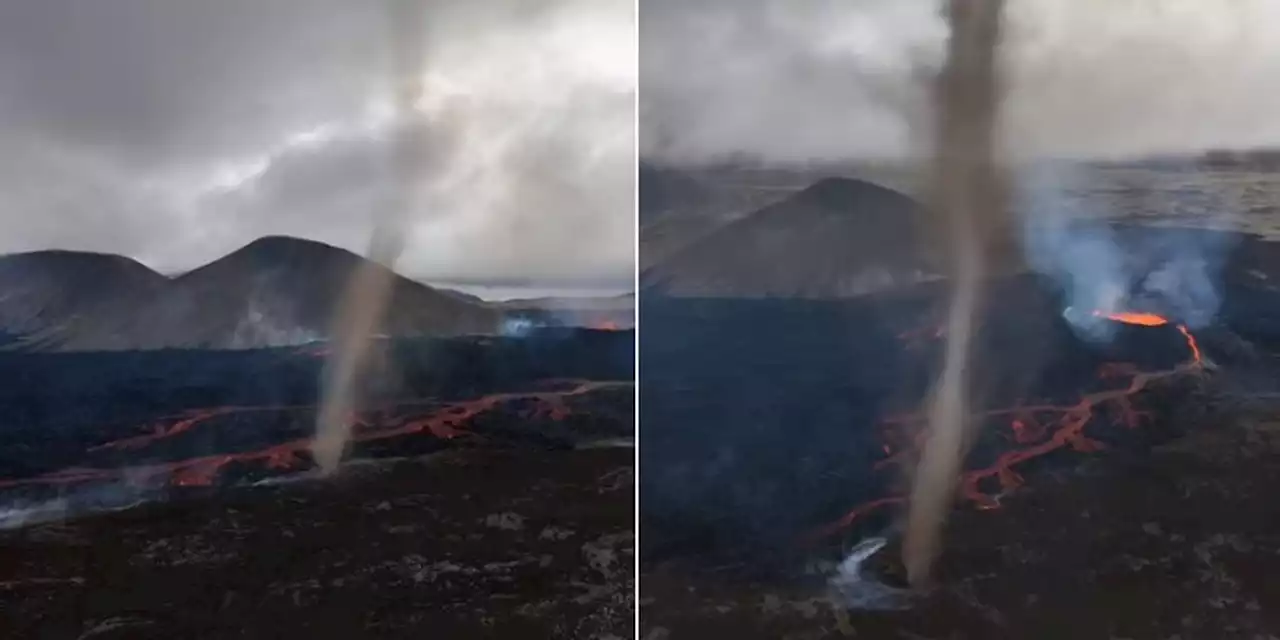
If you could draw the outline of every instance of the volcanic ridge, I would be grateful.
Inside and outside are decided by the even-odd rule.
[[[787,297],[828,298],[854,296],[934,278],[936,262],[921,249],[920,230],[922,207],[909,197],[870,182],[847,178],[827,178],[784,199],[701,236],[643,272],[640,285],[654,294],[688,297]]]
[[[10,347],[28,350],[78,351],[178,348],[237,349],[295,344],[327,338],[334,311],[348,280],[365,258],[323,243],[288,237],[264,237],[210,264],[169,279],[130,259],[118,256],[66,251],[41,251],[0,257],[0,329],[10,336]],[[389,310],[379,333],[398,336],[493,334],[500,329],[503,312],[396,275]]]

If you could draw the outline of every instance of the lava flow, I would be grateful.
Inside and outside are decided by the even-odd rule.
[[[1163,317],[1155,314],[1145,313],[1122,312],[1114,313],[1107,313],[1099,311],[1094,311],[1093,316],[1128,324],[1151,327],[1168,325],[1169,321]]]
[[[984,467],[963,472],[959,479],[959,497],[981,509],[999,508],[1001,499],[1022,485],[1023,479],[1015,468],[1031,460],[1068,447],[1077,452],[1086,453],[1105,449],[1104,444],[1087,436],[1085,430],[1101,408],[1114,409],[1120,423],[1127,428],[1138,428],[1143,416],[1131,403],[1132,397],[1158,380],[1202,370],[1204,366],[1202,353],[1193,334],[1184,325],[1174,325],[1184,338],[1189,358],[1173,368],[1152,372],[1139,371],[1134,365],[1119,363],[1104,366],[1099,376],[1106,379],[1128,377],[1128,383],[1120,387],[1083,395],[1076,403],[1068,405],[1046,404],[1013,406],[982,411],[971,417],[977,421],[1000,420],[1010,433],[1009,439],[1016,447],[999,455],[994,462]],[[875,472],[896,468],[915,460],[925,437],[925,415],[912,414],[885,419],[882,449],[887,455],[873,466]],[[874,499],[859,505],[837,520],[812,533],[806,540],[816,542],[846,529],[869,514],[889,506],[905,504],[907,495],[891,495]],[[1096,316],[1124,324],[1147,327],[1170,326],[1170,321],[1160,315],[1141,313],[1110,313],[1094,312]],[[1000,489],[995,494],[984,491],[983,486],[993,481]]]
[[[417,434],[427,434],[440,440],[449,440],[465,434],[470,423],[483,414],[522,403],[532,403],[532,407],[517,412],[524,419],[541,418],[560,421],[576,413],[568,404],[569,398],[608,388],[630,386],[630,382],[615,382],[573,380],[564,382],[569,387],[551,390],[491,394],[468,400],[445,402],[427,400],[411,401],[350,415],[353,442],[370,442]],[[133,467],[99,468],[76,467],[28,478],[0,480],[0,489],[46,485],[68,486],[91,482],[118,481],[134,484],[156,481],[184,487],[213,485],[227,465],[234,463],[251,463],[276,471],[301,470],[314,465],[310,455],[311,438],[299,438],[253,450],[209,455]],[[298,413],[300,419],[315,413],[315,405],[293,406],[225,407],[193,410],[160,421],[139,435],[106,442],[90,448],[90,452],[140,450],[188,432],[217,418],[259,413],[279,414]]]

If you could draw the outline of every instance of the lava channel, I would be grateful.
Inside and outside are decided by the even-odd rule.
[[[353,415],[353,443],[373,442],[424,433],[440,440],[451,440],[467,433],[468,425],[479,416],[511,404],[532,402],[534,406],[519,413],[526,419],[544,418],[559,421],[574,414],[567,399],[604,389],[631,386],[630,382],[564,380],[565,389],[490,394],[469,400],[445,402],[426,400],[410,401]],[[0,480],[0,489],[37,486],[64,486],[113,481],[139,485],[159,481],[178,487],[205,487],[214,485],[222,471],[231,463],[247,463],[275,471],[300,471],[306,468],[310,459],[311,438],[299,438],[248,451],[214,454],[160,463],[109,468],[74,467],[32,477]],[[140,450],[191,431],[215,418],[258,413],[315,412],[315,405],[261,406],[221,407],[193,410],[162,420],[139,435],[106,442],[90,448],[90,452]]]
[[[1104,444],[1087,436],[1085,430],[1101,407],[1114,409],[1120,423],[1129,429],[1141,426],[1143,414],[1133,408],[1131,398],[1155,381],[1202,370],[1204,366],[1203,356],[1195,337],[1185,325],[1174,325],[1184,338],[1189,358],[1173,368],[1152,372],[1139,371],[1135,365],[1121,363],[1104,366],[1099,376],[1106,378],[1130,377],[1123,387],[1083,395],[1075,404],[1022,405],[981,411],[972,416],[977,421],[1001,420],[1009,429],[1015,448],[1005,452],[989,465],[964,472],[959,479],[959,498],[983,510],[999,508],[1002,498],[1019,488],[1025,482],[1015,467],[1065,447],[1080,453],[1096,452],[1106,448]],[[925,416],[918,414],[890,417],[883,421],[882,449],[887,456],[874,464],[873,471],[901,468],[917,458],[923,444]],[[805,538],[805,543],[815,543],[847,529],[870,514],[891,506],[905,504],[908,496],[903,493],[876,498],[858,505],[840,518],[818,529]],[[1165,317],[1146,313],[1111,313],[1095,312],[1095,316],[1125,324],[1148,327],[1157,327],[1172,324]],[[981,487],[988,482],[995,482],[1000,490],[991,494]],[[904,338],[918,338],[918,332],[913,332]]]

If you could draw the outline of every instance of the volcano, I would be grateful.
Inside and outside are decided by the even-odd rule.
[[[264,237],[214,262],[174,278],[166,278],[127,258],[62,251],[41,252],[0,258],[0,283],[8,293],[0,302],[1,329],[17,336],[23,349],[71,351],[179,348],[234,349],[286,345],[326,339],[338,301],[347,281],[364,259],[353,253],[318,242],[287,237]],[[501,312],[396,275],[391,304],[380,333],[399,336],[430,335],[440,336],[495,333],[500,326]]]
[[[1247,550],[1278,550],[1265,524],[1278,515],[1264,488],[1276,478],[1257,452],[1274,451],[1271,420],[1280,388],[1280,246],[1257,237],[1221,231],[1152,228],[1116,223],[1107,227],[1138,273],[1157,273],[1191,247],[1210,247],[1219,306],[1213,321],[1196,324],[1138,295],[1117,309],[1076,309],[1058,280],[1024,273],[991,277],[976,342],[974,433],[959,486],[938,586],[926,594],[907,593],[898,556],[899,516],[924,427],[921,413],[943,350],[946,288],[942,282],[905,282],[853,296],[848,289],[708,288],[702,296],[651,273],[641,301],[641,434],[642,620],[647,632],[745,637],[910,637],[1214,637],[1212,631],[1232,627],[1238,637],[1280,631],[1280,621],[1262,613],[1280,602],[1264,582],[1268,569],[1249,567]],[[843,259],[815,243],[766,248],[747,268],[792,278],[790,256],[799,256],[796,272]],[[862,568],[866,575],[831,586],[850,549],[872,549],[888,546]],[[1103,340],[1076,325],[1080,313],[1110,328]],[[819,234],[799,227],[781,235],[798,243]],[[897,265],[929,261],[907,249]],[[913,242],[910,225],[902,225],[895,242]],[[847,232],[840,242],[862,245],[856,232]]]
[[[822,579],[851,544],[880,535],[894,541],[909,474],[923,434],[922,404],[943,342],[931,312],[945,299],[939,290],[923,284],[913,290],[844,300],[647,299],[642,308],[641,441],[642,594],[646,624],[676,630],[739,631],[746,637],[770,637],[836,622]],[[1255,527],[1276,510],[1263,504],[1258,465],[1211,480],[1199,468],[1232,469],[1231,457],[1197,461],[1157,453],[1200,438],[1222,455],[1219,441],[1244,438],[1234,406],[1256,396],[1233,388],[1241,376],[1255,384],[1266,376],[1230,373],[1259,367],[1275,380],[1274,353],[1280,353],[1280,325],[1272,321],[1266,332],[1242,333],[1263,323],[1257,315],[1194,331],[1153,313],[1099,314],[1117,330],[1113,340],[1102,345],[1080,337],[1062,315],[1062,301],[1050,282],[1023,275],[995,284],[977,344],[980,406],[972,418],[979,427],[960,482],[952,544],[944,554],[948,583],[909,614],[852,612],[854,628],[935,634],[945,627],[973,638],[1021,637],[1024,630],[1046,631],[1051,621],[1097,613],[1058,590],[1039,588],[1032,565],[1092,594],[1101,585],[1080,575],[1099,576],[1115,561],[1107,553],[1126,554],[1134,563],[1173,561],[1139,551],[1141,542],[1126,541],[1125,551],[1093,550],[1083,540],[1141,538],[1153,519],[1175,542],[1219,525],[1177,505],[1180,477],[1202,478],[1196,500],[1214,501],[1211,486],[1253,487],[1230,499],[1261,519],[1231,526]],[[1074,493],[1110,492],[1109,482],[1124,482],[1123,496],[1142,504],[1145,489],[1165,506],[1134,522],[1114,495],[1106,499],[1107,518],[1075,526],[1074,521],[1095,508]],[[1200,594],[1193,609],[1211,621],[1230,617],[1211,607],[1213,586],[1191,579],[1151,589]],[[1002,547],[1026,554],[1015,585],[1001,586]],[[1031,612],[1010,633],[982,617],[988,610]],[[987,592],[982,608],[956,602],[978,574]],[[903,580],[893,552],[887,551],[871,580]],[[1063,540],[1054,527],[1074,529],[1079,540],[1065,545],[1085,557],[1061,554],[1048,540]],[[1222,611],[1244,612],[1255,590],[1231,600]],[[1252,300],[1280,317],[1280,295]],[[1045,507],[1043,492],[1065,494],[1060,505]],[[1026,592],[1044,594],[1033,606],[1021,599]],[[778,610],[760,612],[761,600],[778,602]]]
[[[661,295],[691,297],[772,297],[833,298],[853,296],[928,279],[937,271],[933,260],[923,251],[919,233],[923,209],[908,196],[870,182],[847,178],[826,178],[791,196],[723,226],[690,243],[641,273],[641,286]]]

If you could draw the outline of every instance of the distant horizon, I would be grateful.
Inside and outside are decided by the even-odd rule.
[[[413,279],[436,289],[445,289],[476,296],[487,302],[503,302],[549,298],[569,299],[611,298],[624,296],[633,293],[634,288],[630,282],[625,288],[601,286],[591,287],[576,287],[533,284],[517,285],[482,284],[473,283],[467,284]]]
[[[913,164],[930,159],[928,154],[905,154],[836,159],[815,157],[807,160],[789,160],[769,159],[761,155],[748,153],[728,154],[720,157],[682,158],[640,153],[637,158],[638,165],[659,169],[677,169],[707,171],[761,170],[768,171],[841,169],[869,166],[896,166]],[[1125,153],[1072,156],[1068,155],[1021,159],[1022,161],[1065,162],[1092,165],[1131,165],[1194,162],[1210,163],[1227,159],[1246,162],[1253,159],[1269,159],[1280,156],[1280,145],[1261,145],[1253,147],[1219,147],[1173,152]]]

